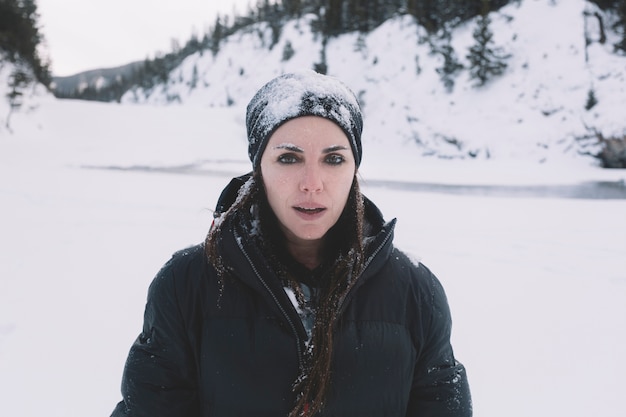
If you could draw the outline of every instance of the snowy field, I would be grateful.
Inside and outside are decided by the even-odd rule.
[[[13,136],[0,131],[0,400],[3,415],[15,417],[107,417],[120,397],[119,389],[126,353],[140,330],[147,287],[155,273],[174,251],[202,240],[209,226],[217,196],[230,177],[248,171],[242,110],[190,107],[123,106],[49,100],[43,102],[36,116],[18,115],[13,118]],[[409,149],[390,148],[364,140],[364,162],[361,173],[364,192],[380,206],[387,218],[398,217],[396,244],[429,267],[440,277],[447,291],[454,319],[453,340],[457,357],[468,369],[477,417],[623,417],[626,340],[626,199],[565,198],[544,193],[527,193],[513,197],[497,188],[487,195],[447,192],[445,188],[402,190],[395,181],[452,185],[492,185],[520,187],[571,186],[584,181],[624,181],[626,171],[603,171],[583,161],[557,162],[550,165],[518,161],[432,161],[416,159]]]

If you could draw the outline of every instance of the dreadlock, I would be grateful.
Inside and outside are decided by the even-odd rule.
[[[241,187],[233,204],[222,213],[218,212],[215,213],[214,221],[205,239],[204,245],[205,253],[209,262],[217,272],[219,283],[218,306],[224,290],[225,282],[226,277],[230,275],[229,267],[225,264],[219,246],[224,231],[224,227],[228,222],[232,216],[241,211],[250,210],[259,199],[263,200],[265,198],[260,198],[260,194],[265,195],[260,186],[261,181],[258,180],[257,175],[253,174]]]
[[[295,405],[288,417],[308,417],[314,415],[323,408],[332,381],[331,368],[335,330],[337,323],[339,310],[345,297],[356,281],[362,270],[364,262],[363,221],[364,217],[363,198],[360,192],[358,181],[355,176],[346,206],[336,224],[328,233],[327,240],[338,243],[327,286],[323,287],[317,308],[310,342],[307,351],[307,361],[302,374],[295,385],[295,391],[299,394]]]

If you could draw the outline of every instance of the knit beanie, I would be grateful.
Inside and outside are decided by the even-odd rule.
[[[284,123],[292,119],[303,116],[320,116],[336,123],[345,133],[350,143],[357,168],[362,158],[361,134],[363,121],[360,107],[356,96],[344,83],[333,77],[320,74],[310,70],[296,72],[280,75],[267,83],[258,91],[247,106],[246,123],[249,144],[248,154],[255,170],[259,167],[262,155],[269,140],[274,131]]]

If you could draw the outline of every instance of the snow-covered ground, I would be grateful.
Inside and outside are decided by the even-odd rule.
[[[19,417],[79,417],[108,415],[120,397],[119,384],[127,351],[140,329],[147,287],[156,272],[175,250],[202,241],[211,220],[211,208],[230,176],[248,171],[242,108],[217,109],[183,106],[164,107],[112,105],[44,99],[35,115],[19,114],[14,119],[14,134],[0,137],[0,392],[3,414]],[[477,417],[555,417],[622,416],[626,312],[626,199],[483,196],[401,190],[374,185],[379,178],[449,184],[549,184],[570,184],[585,180],[625,180],[626,171],[608,171],[575,163],[571,166],[519,162],[516,166],[486,161],[410,161],[402,150],[366,142],[362,177],[364,192],[380,205],[387,218],[398,217],[397,245],[435,270],[446,287],[454,317],[454,343],[458,358],[468,367]]]

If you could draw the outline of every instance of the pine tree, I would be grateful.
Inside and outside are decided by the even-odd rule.
[[[326,0],[326,12],[324,17],[325,19],[325,29],[324,34],[330,36],[334,36],[339,35],[342,31],[343,25],[342,12],[343,0]]]
[[[282,3],[286,14],[290,17],[300,17],[302,12],[302,6],[303,8],[302,1],[300,0],[283,0]]]
[[[199,78],[197,64],[194,64],[192,72],[192,74],[190,82],[190,90],[196,89]]]
[[[454,84],[454,78],[457,74],[464,66],[459,62],[453,49],[450,44],[442,45],[440,52],[444,60],[443,65],[436,70],[440,77],[447,91],[450,92],[453,90]]]
[[[287,41],[284,46],[283,50],[282,59],[283,62],[288,61],[295,55],[295,51],[291,42]]]
[[[24,63],[31,68],[36,80],[47,86],[50,84],[51,78],[48,62],[39,55],[38,48],[43,41],[43,37],[39,30],[37,7],[34,0],[0,0],[0,50],[11,63]]]
[[[438,17],[436,0],[407,0],[407,9],[410,14],[415,17],[419,24],[423,26],[427,31],[429,33],[434,33],[439,29],[440,21]]]
[[[432,48],[433,53],[440,54],[443,59],[443,63],[441,67],[437,68],[436,71],[440,76],[441,81],[448,92],[452,92],[455,83],[454,78],[464,66],[459,61],[451,44],[451,36],[449,31],[444,27],[441,32],[440,37],[441,43],[438,45],[433,45]]]
[[[621,32],[621,37],[619,41],[615,45],[616,50],[621,51],[621,53],[626,54],[626,0],[619,0],[616,6],[617,15],[618,19],[616,23],[616,29]]]
[[[10,125],[10,116],[22,106],[24,90],[30,85],[33,80],[28,73],[29,71],[19,66],[11,72],[9,79],[9,84],[8,82],[9,91],[6,95],[9,103],[9,113],[6,118],[5,127],[9,130],[11,130]]]
[[[471,79],[475,80],[477,86],[484,86],[491,78],[502,74],[507,66],[506,60],[510,57],[504,54],[501,48],[493,47],[493,33],[490,28],[491,19],[489,17],[489,0],[483,0],[483,8],[482,13],[478,18],[476,27],[473,33],[475,43],[470,49],[467,58],[470,63],[469,71]]]
[[[321,74],[327,74],[328,72],[328,66],[326,54],[326,48],[328,39],[329,38],[325,37],[322,41],[322,47],[320,51],[320,62],[314,63],[313,69],[317,72]]]
[[[210,39],[210,49],[214,57],[219,52],[220,44],[223,38],[224,28],[222,24],[220,16],[218,14]]]
[[[38,48],[43,39],[38,27],[38,21],[37,7],[34,0],[0,0],[0,68],[3,64],[2,60],[6,60],[13,64],[8,80],[8,90],[4,98],[8,101],[9,111],[5,121],[5,127],[10,131],[10,119],[12,114],[19,110],[23,103],[25,91],[36,81],[48,87],[51,81],[49,66],[39,55]]]
[[[595,92],[593,88],[590,88],[588,92],[587,100],[584,108],[588,111],[591,110],[594,106],[598,104],[598,101],[595,95]]]

